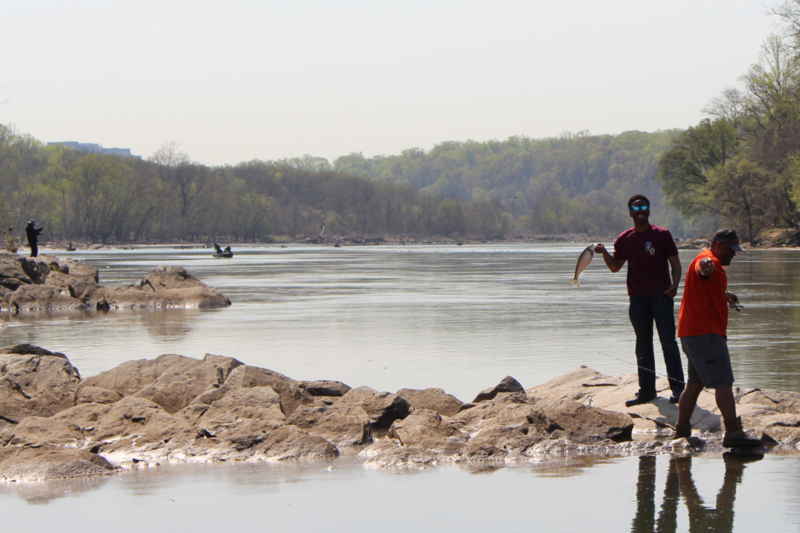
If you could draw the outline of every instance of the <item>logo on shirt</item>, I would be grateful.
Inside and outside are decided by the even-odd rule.
[[[645,250],[652,256],[656,254],[656,251],[651,242],[646,242]]]

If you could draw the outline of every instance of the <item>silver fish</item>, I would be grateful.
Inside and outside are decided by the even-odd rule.
[[[578,259],[576,267],[574,279],[570,282],[570,286],[575,282],[579,288],[580,287],[579,276],[589,265],[593,259],[594,251],[594,243],[585,249],[581,254]]]

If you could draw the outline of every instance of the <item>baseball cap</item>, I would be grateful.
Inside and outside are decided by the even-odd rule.
[[[712,242],[719,242],[727,244],[731,249],[737,252],[744,252],[745,250],[741,247],[739,238],[735,230],[729,229],[720,229],[712,237]]]

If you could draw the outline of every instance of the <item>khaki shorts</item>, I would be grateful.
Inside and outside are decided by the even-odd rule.
[[[731,385],[734,380],[726,338],[717,334],[707,334],[697,336],[681,337],[681,346],[688,359],[688,378],[687,383],[702,383],[705,387],[712,388],[725,385]]]

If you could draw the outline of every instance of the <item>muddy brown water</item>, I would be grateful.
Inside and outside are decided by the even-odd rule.
[[[207,352],[235,357],[248,364],[269,368],[297,379],[331,379],[393,392],[401,388],[440,387],[466,401],[509,374],[529,388],[585,364],[607,374],[635,372],[632,330],[628,320],[624,272],[611,274],[598,257],[581,277],[581,288],[569,287],[578,255],[587,243],[543,245],[416,246],[262,246],[237,249],[233,259],[214,259],[209,250],[160,247],[135,250],[106,250],[66,253],[100,267],[100,282],[111,287],[137,282],[147,271],[161,264],[179,264],[232,298],[231,308],[212,310],[166,310],[106,313],[45,313],[2,318],[2,346],[27,342],[65,353],[86,377],[129,360],[173,353],[200,358]],[[13,510],[20,523],[59,524],[57,508],[64,505],[113,517],[132,504],[146,512],[119,527],[172,530],[180,524],[257,526],[271,516],[275,525],[318,526],[328,516],[335,529],[441,529],[484,530],[498,523],[511,530],[537,529],[558,531],[648,529],[651,506],[655,517],[676,515],[677,532],[692,520],[710,520],[724,528],[733,514],[714,510],[731,492],[722,480],[741,473],[741,483],[735,483],[735,530],[746,531],[761,518],[781,530],[796,530],[800,497],[800,457],[768,455],[763,461],[737,466],[717,455],[696,456],[690,465],[671,465],[669,456],[657,456],[652,465],[637,458],[605,460],[571,459],[555,463],[480,470],[449,466],[406,475],[363,469],[358,460],[346,457],[326,464],[171,466],[93,481],[60,483],[36,488],[2,487],[0,510]],[[800,391],[800,251],[780,250],[739,253],[728,270],[731,289],[739,295],[745,309],[731,314],[729,338],[737,385]],[[679,476],[686,494],[691,494],[690,478],[702,499],[683,497],[673,513],[669,504]],[[684,270],[698,251],[681,251]],[[48,506],[48,513],[34,513],[37,502]]]

